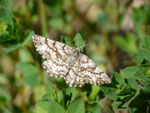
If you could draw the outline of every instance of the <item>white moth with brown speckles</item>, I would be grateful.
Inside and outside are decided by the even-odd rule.
[[[100,69],[99,68],[94,62],[85,55],[81,54],[80,52],[80,48],[77,48],[75,49],[67,45],[60,42],[55,41],[38,35],[37,35],[32,36],[32,37],[36,50],[41,54],[44,59],[46,59],[43,64],[43,67],[47,72],[50,76],[57,77],[63,77],[68,85],[71,87],[82,87],[86,82],[86,84],[97,85],[107,83],[111,83],[111,79]]]

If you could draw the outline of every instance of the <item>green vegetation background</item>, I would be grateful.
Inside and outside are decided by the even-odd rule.
[[[150,5],[149,0],[0,0],[0,113],[86,113],[150,113]],[[55,40],[61,41],[62,36],[63,42],[70,45],[78,43],[76,41],[78,38],[81,45],[88,44],[88,46],[84,48],[83,52],[87,55],[105,72],[112,78],[112,83],[98,86],[85,85],[83,88],[71,88],[66,85],[63,79],[48,77],[41,65],[43,60],[39,54],[35,49],[31,40],[31,36],[35,34],[33,33],[48,37]],[[73,39],[76,35],[77,38]]]

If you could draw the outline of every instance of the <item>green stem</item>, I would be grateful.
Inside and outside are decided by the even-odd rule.
[[[42,1],[43,0],[39,0],[38,2],[39,8],[40,17],[41,25],[42,32],[42,36],[46,36],[48,32],[48,30],[46,18],[46,14],[44,5]]]
[[[149,113],[149,106],[147,106],[147,113]]]

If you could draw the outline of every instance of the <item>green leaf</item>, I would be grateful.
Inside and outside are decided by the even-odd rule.
[[[150,82],[150,79],[145,75],[144,74],[141,70],[137,72],[134,76],[135,79],[141,82],[144,81]]]
[[[127,37],[128,42],[128,46],[127,46],[129,50],[135,54],[135,52],[136,54],[138,50],[137,47],[137,40],[136,36],[132,33],[128,32]]]
[[[100,11],[102,12],[98,14],[98,18],[97,19],[99,26],[101,26],[103,29],[108,30],[109,30],[109,27],[107,23],[108,22],[109,16],[106,11]]]
[[[144,58],[142,54],[142,50],[140,49],[137,54],[136,56],[136,60],[138,63],[142,63],[142,62]]]
[[[139,88],[135,93],[133,97],[121,106],[124,107],[126,107],[124,108],[128,107],[131,102],[137,97],[140,92],[139,93]]]
[[[112,84],[105,84],[100,86],[101,90],[105,93],[105,95],[109,97],[110,99],[115,100],[118,98],[117,95],[116,90],[116,86],[114,86],[114,84],[110,83]],[[115,85],[116,85],[117,84],[115,84]]]
[[[68,88],[64,90],[64,89],[61,91],[60,91],[58,96],[59,100],[64,107],[64,108],[68,108],[68,107],[75,99],[77,95],[77,92],[75,88],[69,88],[71,87]]]
[[[3,105],[7,106],[7,104],[9,104],[11,100],[11,96],[10,96],[9,92],[6,91],[0,87],[0,106]]]
[[[148,61],[150,61],[150,51],[146,49],[141,49],[141,54],[142,54],[144,59]]]
[[[11,113],[11,110],[7,108],[3,110],[3,113]]]
[[[120,48],[124,51],[128,53],[128,54],[132,56],[137,52],[137,48],[136,44],[137,46],[136,42],[136,38],[132,33],[128,33],[126,38],[121,36],[117,36],[115,37],[115,41]]]
[[[117,101],[113,102],[112,106],[114,110],[122,111],[126,109],[125,107],[121,107],[122,103],[121,101]]]
[[[136,72],[138,71],[138,67],[136,66],[130,66],[122,70],[120,71],[122,72],[120,72],[123,77],[125,78],[129,78],[133,77]]]
[[[16,44],[20,43],[22,40],[23,34],[24,34],[21,30],[16,23],[14,16],[11,10],[8,10],[8,9],[4,7],[0,7],[0,13],[1,11],[0,16],[0,44],[4,45],[5,46]]]
[[[85,44],[85,43],[80,33],[77,33],[76,36],[75,36],[73,41],[75,42],[75,46],[78,47],[82,48],[81,49],[81,51],[83,51],[83,47]]]
[[[121,75],[116,72],[115,73],[114,71],[113,76],[116,82],[118,82],[120,84],[124,84],[125,82]]]
[[[147,49],[141,48],[143,49],[140,49],[136,56],[136,58],[137,62],[142,63],[143,59],[148,60],[146,61],[150,61],[150,51]]]
[[[51,112],[56,113],[65,113],[65,110],[59,105],[60,104],[55,101],[56,100],[49,99],[51,100],[43,100],[37,101],[38,106],[39,106],[43,109],[47,111],[49,113],[53,113]]]
[[[117,96],[119,97],[117,98],[123,99],[127,97],[129,97],[133,94],[130,93],[133,91],[129,86],[129,85],[126,84],[121,90],[122,91],[118,92]],[[134,92],[135,92],[135,91],[134,90]]]
[[[7,23],[5,21],[0,20],[0,35],[5,34],[9,33],[7,31],[8,24],[7,26]]]
[[[16,64],[17,69],[21,72],[23,73],[23,82],[28,85],[33,86],[39,85],[40,84],[40,80],[39,76],[38,71],[34,65],[28,62],[20,62]]]
[[[8,47],[4,48],[4,51],[7,53],[11,52],[24,46],[31,40],[33,35],[34,35],[34,32],[32,30],[22,44],[18,44],[12,45]]]
[[[62,19],[60,18],[56,18],[58,17],[50,19],[49,23],[50,25],[51,26],[56,29],[61,30],[63,30],[64,23]]]
[[[70,95],[71,97],[71,101],[70,99],[71,102],[74,101],[77,95],[77,92],[75,88],[69,88],[71,87],[67,88],[66,91],[65,89],[66,95]]]
[[[144,47],[148,49],[150,49],[150,36],[148,35],[146,35],[145,38],[145,42]]]
[[[34,34],[34,32],[32,30],[28,35],[27,37],[22,44],[23,46],[27,45],[32,38],[32,37]]]
[[[69,111],[66,113],[85,113],[85,109],[83,100],[81,99],[77,99],[79,100],[74,101],[69,107],[67,111]]]
[[[100,106],[96,105],[97,106],[92,107],[90,110],[91,113],[101,113],[101,111]]]
[[[13,5],[12,3],[14,2],[11,0],[0,0],[0,7],[3,7],[11,10]]]
[[[129,108],[129,113],[136,113],[136,112],[138,108],[130,107]]]
[[[48,95],[49,98],[54,99],[55,99],[55,93],[54,89],[51,84],[48,84],[47,82],[46,87],[46,91]]]
[[[22,47],[22,45],[20,44],[15,44],[17,45],[13,45],[2,49],[8,54],[10,52],[11,52]]]
[[[72,41],[69,37],[65,36],[62,36],[62,37],[65,42],[65,44],[70,45],[68,46],[72,46]]]
[[[8,24],[12,25],[14,21],[14,17],[13,13],[9,10],[3,7],[0,7],[0,13],[1,11],[0,15],[0,19],[4,21]]]
[[[115,39],[116,42],[120,48],[129,53],[129,50],[127,48],[127,43],[125,38],[121,36],[116,36]]]
[[[127,79],[129,86],[133,89],[138,90],[138,86],[139,87],[137,83],[134,78],[129,78]]]
[[[61,1],[63,0],[57,0],[53,1],[49,0],[43,0],[43,1],[45,4],[50,6],[51,7],[52,7],[58,4],[59,3],[63,3]]]
[[[146,85],[145,85],[143,89],[144,92],[146,92],[150,93],[150,84]]]

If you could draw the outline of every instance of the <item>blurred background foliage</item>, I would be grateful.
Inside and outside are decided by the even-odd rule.
[[[0,0],[0,113],[86,113],[150,113],[150,5],[149,0]],[[96,62],[98,66],[112,78],[112,84],[97,86],[86,85],[82,88],[71,88],[66,85],[63,79],[47,77],[41,65],[43,60],[39,54],[35,50],[31,38],[34,33],[37,34],[48,37],[55,40],[61,41],[61,37],[63,37],[63,42],[71,46],[74,37],[79,37],[81,45],[88,44],[88,45],[83,52]]]

